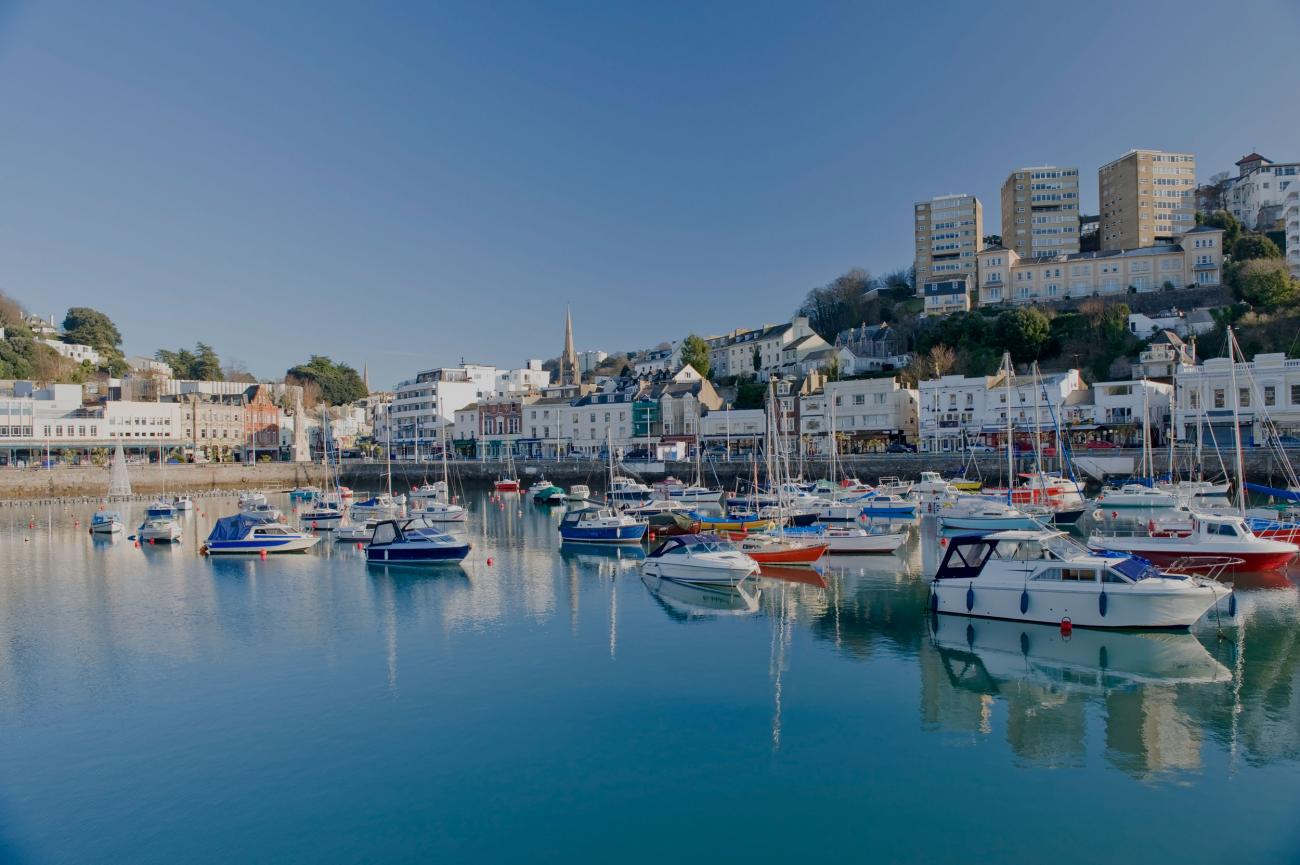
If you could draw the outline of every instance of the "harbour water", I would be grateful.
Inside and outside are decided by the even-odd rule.
[[[201,499],[175,548],[92,539],[85,529],[93,506],[4,509],[0,530],[0,861],[25,863],[542,862],[771,862],[822,856],[869,862],[1295,862],[1300,836],[1300,608],[1294,576],[1252,577],[1238,585],[1242,622],[1220,638],[1212,627],[1181,634],[1104,633],[928,616],[926,582],[940,548],[926,526],[896,556],[836,557],[821,568],[767,575],[740,595],[644,584],[634,550],[560,549],[556,528],[562,509],[470,496],[473,552],[463,566],[425,569],[369,567],[356,547],[325,542],[306,555],[208,560],[196,551],[215,517],[234,512],[234,499]]]

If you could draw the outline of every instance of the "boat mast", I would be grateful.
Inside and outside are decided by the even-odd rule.
[[[1236,368],[1238,349],[1233,328],[1227,328],[1230,367],[1231,385],[1233,396],[1233,429],[1238,486],[1237,495],[1239,512],[1244,516],[1246,508],[1246,483],[1244,465],[1244,459],[1240,426],[1240,395],[1237,384]]]
[[[1152,473],[1148,469],[1150,444],[1149,423],[1149,407],[1147,381],[1144,376],[1141,382],[1143,401],[1142,436],[1141,472],[1143,478],[1153,483]]]
[[[1007,440],[1006,444],[1007,460],[1007,504],[1011,505],[1013,500],[1014,468],[1014,452],[1013,427],[1011,414],[1012,394],[1011,382],[1012,374],[1012,366],[1009,352],[1004,352],[1003,366],[1005,374],[1006,416],[1006,430]]]
[[[1033,428],[1036,472],[1038,484],[1042,487],[1045,499],[1045,484],[1043,477],[1042,455],[1040,429],[1040,411],[1039,388],[1040,376],[1038,362],[1034,361],[1032,369],[1031,384],[1034,396],[1034,415]],[[1033,500],[1034,494],[1031,488],[1031,501]]]

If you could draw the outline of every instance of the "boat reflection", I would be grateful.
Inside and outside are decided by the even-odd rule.
[[[670,617],[677,621],[688,621],[726,616],[741,616],[754,614],[758,611],[762,590],[756,586],[743,584],[734,587],[726,586],[708,586],[690,585],[652,576],[642,575],[642,580],[655,599]]]
[[[757,575],[761,585],[764,580],[776,583],[792,583],[812,586],[824,589],[828,585],[825,578],[819,569],[814,567],[799,567],[762,564]]]
[[[562,559],[588,564],[594,564],[612,561],[640,562],[646,558],[646,550],[639,545],[629,544],[607,544],[564,541],[559,548]]]

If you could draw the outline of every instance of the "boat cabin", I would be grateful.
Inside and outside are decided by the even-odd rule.
[[[692,555],[705,553],[728,552],[733,549],[730,543],[720,536],[712,534],[673,535],[667,539],[648,555],[649,559],[675,555]]]
[[[1177,576],[1164,573],[1146,560],[1126,554],[1094,553],[1080,547],[1059,532],[1024,531],[1001,531],[982,536],[969,535],[952,538],[934,580],[978,578],[990,565],[1014,579],[1038,582],[1131,584],[1147,578]]]

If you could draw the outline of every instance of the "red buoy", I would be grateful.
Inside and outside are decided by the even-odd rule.
[[[267,558],[267,551],[264,549],[260,551],[260,558],[264,560]]]
[[[356,547],[358,550],[362,549],[363,545],[361,541],[356,542]]]
[[[1060,631],[1062,635],[1069,636],[1072,632],[1072,622],[1070,618],[1066,617],[1060,621]]]
[[[486,564],[489,566],[493,566],[493,558],[489,556],[486,560]]]

